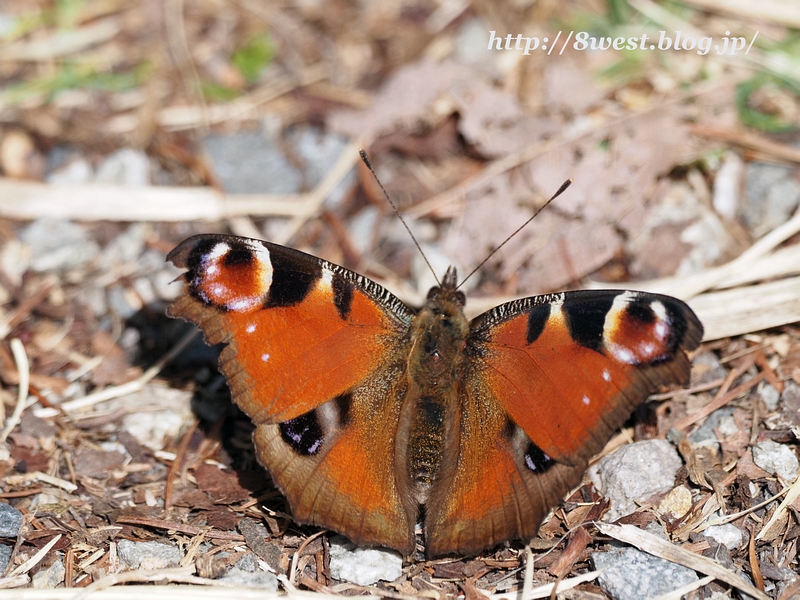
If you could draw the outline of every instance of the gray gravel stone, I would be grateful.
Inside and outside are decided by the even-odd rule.
[[[57,271],[63,271],[79,267],[93,259],[99,254],[99,246],[88,237],[83,229],[72,222],[47,218],[41,218],[31,223],[20,232],[19,239],[32,249],[31,269],[38,272]]]
[[[95,177],[96,182],[101,183],[137,187],[150,185],[150,162],[148,157],[143,151],[127,148],[123,148],[108,155],[98,167]]]
[[[779,405],[780,411],[775,421],[775,425],[776,429],[795,429],[800,427],[800,385],[791,380],[786,382],[785,388],[781,394]]]
[[[50,151],[47,156],[46,175],[46,182],[56,185],[71,184],[82,184],[91,181],[94,175],[94,170],[90,162],[76,149],[64,146],[57,146]]]
[[[769,411],[773,411],[777,409],[780,398],[780,393],[770,384],[765,385],[758,391],[759,395],[764,402]]]
[[[7,566],[11,556],[12,552],[12,547],[0,544],[0,573],[4,572]]]
[[[230,135],[210,135],[204,141],[204,147],[210,157],[214,170],[227,193],[266,193],[287,194],[299,192],[302,182],[301,173],[287,160],[279,148],[276,140],[262,133],[253,133],[241,132]]]
[[[612,521],[635,511],[637,507],[636,502],[645,500],[655,494],[670,491],[674,486],[675,475],[682,462],[675,448],[665,440],[649,440],[625,446],[606,456],[590,469],[588,473],[591,480],[599,491],[610,500],[610,509],[605,518]]]
[[[278,582],[277,578],[274,574],[264,571],[259,570],[253,571],[246,571],[234,565],[223,578],[219,580],[229,583],[246,587],[264,589],[265,591],[278,592]]]
[[[261,570],[259,565],[257,556],[251,552],[247,552],[236,563],[221,580],[232,584],[255,588],[263,589],[274,592],[278,591],[278,581],[275,575],[269,572]]]
[[[12,34],[12,32],[16,29],[21,18],[5,12],[0,12],[0,39],[4,38]]]
[[[696,357],[693,361],[693,370],[700,375],[693,374],[692,384],[697,385],[714,381],[726,377],[727,371],[718,358],[711,352],[707,352]]]
[[[58,558],[52,565],[44,569],[40,569],[32,578],[32,587],[40,589],[51,589],[56,587],[60,584],[64,582],[65,574],[65,566],[62,559]]]
[[[149,228],[146,224],[140,223],[136,223],[129,226],[106,245],[99,258],[97,265],[99,270],[110,270],[122,264],[129,263],[133,263],[144,253],[145,249],[146,238],[148,234]]]
[[[0,537],[9,538],[13,538],[17,537],[20,528],[22,524],[23,516],[21,512],[8,504],[0,501]]]
[[[734,409],[730,407],[725,407],[713,412],[701,426],[689,436],[689,440],[693,446],[713,446],[717,452],[720,448],[715,429],[723,429],[728,430],[731,422],[736,423],[732,421]]]
[[[753,460],[756,465],[771,474],[776,474],[786,482],[791,483],[797,478],[800,467],[796,454],[786,445],[780,444],[772,440],[768,440],[756,444],[753,448]]]
[[[786,222],[800,202],[800,184],[792,178],[792,167],[752,162],[746,168],[745,203],[742,213],[743,220],[748,228],[757,236],[771,230],[782,223]]]
[[[616,600],[645,600],[666,594],[682,586],[698,580],[697,574],[691,569],[656,557],[633,548],[621,548],[606,552],[595,552],[590,559],[596,569],[605,569],[597,580],[600,586]]]
[[[204,146],[210,158],[215,171],[227,193],[244,194],[264,193],[289,194],[312,189],[325,177],[338,159],[347,142],[343,137],[315,127],[295,127],[288,130],[282,140],[278,139],[277,132],[267,127],[259,133],[240,132],[229,135],[210,135],[204,141]],[[327,199],[328,206],[334,206],[344,198],[355,177],[353,170],[332,190]],[[300,164],[300,168],[287,158],[282,148],[287,148]]]
[[[236,562],[235,567],[243,571],[250,573],[254,572],[259,570],[258,559],[254,553],[250,552],[247,552]]]
[[[492,29],[485,20],[475,17],[467,19],[459,28],[454,40],[454,55],[458,64],[475,64],[490,68],[496,59],[494,53],[486,52],[488,37],[487,32]]]
[[[328,173],[333,166],[347,144],[347,140],[343,137],[315,127],[295,127],[288,131],[286,138],[287,142],[291,144],[296,154],[303,160],[306,173],[306,185],[311,188],[316,187]]]
[[[193,418],[191,406],[191,392],[158,386],[147,386],[145,389],[107,403],[108,411],[120,408],[131,411],[122,421],[122,428],[133,436],[139,443],[154,450],[163,450],[165,440],[174,439],[179,433],[181,428],[189,419]],[[136,409],[147,406],[147,411]]]
[[[134,296],[128,296],[127,292],[127,288],[120,285],[112,285],[107,290],[107,302],[112,311],[123,319],[129,319],[140,310],[141,306],[132,306],[129,300],[131,297],[138,298]]]
[[[173,567],[178,565],[181,557],[178,547],[153,541],[149,542],[135,542],[124,539],[119,541],[117,547],[118,555],[122,563],[132,569],[142,568],[149,569]]]

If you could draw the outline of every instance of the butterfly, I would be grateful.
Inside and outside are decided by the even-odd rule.
[[[184,291],[168,309],[168,315],[196,323],[210,344],[226,344],[219,361],[235,402],[255,422],[254,443],[258,458],[288,500],[295,521],[339,531],[357,544],[389,547],[411,556],[416,549],[415,525],[422,521],[427,556],[472,555],[511,539],[532,539],[546,514],[582,478],[591,456],[597,453],[643,399],[663,385],[687,383],[691,366],[686,353],[699,346],[704,328],[687,304],[668,296],[632,291],[574,291],[530,297],[502,304],[468,322],[464,315],[465,295],[458,289],[456,269],[451,267],[417,312],[372,280],[312,255],[266,241],[206,233],[184,240],[167,258],[184,271]]]

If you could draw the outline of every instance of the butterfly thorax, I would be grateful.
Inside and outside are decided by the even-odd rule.
[[[464,349],[469,326],[463,311],[465,300],[464,294],[456,289],[456,271],[452,266],[447,272],[441,285],[431,289],[425,305],[415,317],[411,331],[412,346],[408,364],[409,385],[404,407],[410,419],[407,451],[408,461],[408,471],[415,497],[420,504],[424,504],[427,498],[427,492],[434,480],[439,469],[448,427],[451,421],[447,416],[456,414],[458,401],[457,386],[464,357]]]

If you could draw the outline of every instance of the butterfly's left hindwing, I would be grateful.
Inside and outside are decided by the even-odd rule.
[[[378,430],[397,431],[408,333],[413,313],[377,284],[343,268],[283,246],[233,236],[201,235],[186,240],[167,256],[177,267],[186,268],[184,294],[169,308],[168,315],[192,321],[203,330],[207,343],[226,343],[219,364],[235,401],[257,426],[254,436],[257,454],[288,499],[296,519],[345,532],[356,542],[413,550],[416,507],[402,498],[395,475],[395,448],[389,435],[386,439],[375,435]]]
[[[546,513],[568,490],[579,482],[592,455],[599,451],[640,402],[661,385],[687,383],[690,366],[685,351],[698,347],[703,328],[688,306],[674,298],[637,292],[584,291],[529,298],[499,306],[472,321],[466,349],[469,359],[461,380],[459,395],[462,408],[458,459],[443,471],[427,508],[426,538],[431,555],[450,552],[471,553],[508,539],[532,537]]]

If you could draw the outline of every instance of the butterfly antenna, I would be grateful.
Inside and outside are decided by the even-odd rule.
[[[543,210],[554,200],[564,192],[572,183],[574,179],[568,179],[560,186],[556,193],[539,208],[535,211],[531,217],[527,220],[505,239],[502,243],[489,253],[483,261],[479,264],[458,284],[457,289],[459,288],[473,275],[496,253],[534,219]]]
[[[392,201],[384,187],[378,178],[364,149],[359,149],[359,153],[362,161],[369,170],[382,191],[385,198],[394,211],[396,215],[409,234],[416,247],[419,251],[433,275],[438,285],[442,285],[441,284],[436,273],[420,245],[396,206]]]

